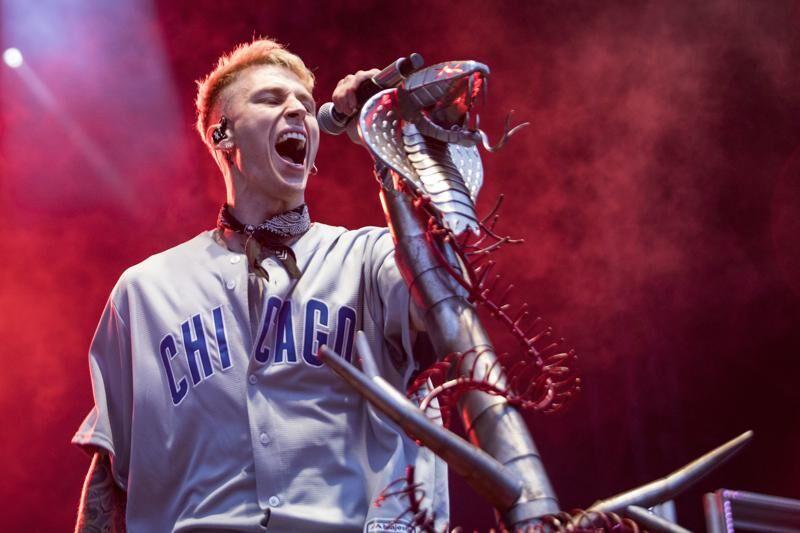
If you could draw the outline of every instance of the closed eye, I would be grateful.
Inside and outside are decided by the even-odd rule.
[[[255,103],[271,105],[278,105],[282,103],[283,99],[275,96],[267,96],[265,97],[261,97],[255,100]]]
[[[252,96],[251,101],[255,103],[271,105],[277,105],[283,102],[286,96],[284,92],[276,90],[261,90]]]
[[[251,101],[258,104],[270,105],[270,106],[283,104],[287,98],[289,93],[285,91],[274,89],[266,89],[257,92],[252,96]],[[300,93],[295,96],[302,104],[309,114],[315,114],[316,104],[313,99],[308,96],[304,93]]]

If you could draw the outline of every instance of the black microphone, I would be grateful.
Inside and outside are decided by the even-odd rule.
[[[317,118],[321,132],[333,135],[339,135],[346,129],[352,118],[356,116],[361,107],[374,95],[383,90],[397,86],[409,75],[424,66],[424,60],[420,54],[413,53],[407,57],[399,58],[372,78],[361,83],[356,90],[357,111],[350,115],[345,115],[337,111],[331,101],[322,105],[318,111]]]

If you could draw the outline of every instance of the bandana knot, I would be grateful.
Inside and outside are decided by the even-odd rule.
[[[297,279],[300,275],[296,262],[294,251],[281,241],[304,234],[310,228],[310,218],[306,203],[291,210],[273,216],[258,225],[248,224],[243,224],[231,213],[229,204],[223,204],[218,217],[217,226],[221,229],[226,229],[246,236],[245,251],[252,268],[261,275],[268,279],[266,272],[260,265],[263,252],[271,253],[282,262],[292,278]],[[252,244],[258,243],[258,250],[254,250]]]

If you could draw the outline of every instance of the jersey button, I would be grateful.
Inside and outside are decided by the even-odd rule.
[[[259,439],[262,445],[266,445],[265,446],[269,444],[270,440],[267,434],[265,433],[261,433]]]
[[[236,284],[237,283],[233,280],[230,280],[226,282],[226,288],[231,290],[235,288]]]
[[[240,262],[241,260],[241,256],[237,255],[235,255],[230,258],[230,262],[233,264],[236,264]]]
[[[257,383],[257,378],[255,375],[251,374],[248,378],[249,383],[254,385],[255,384]]]
[[[269,497],[268,502],[271,507],[276,507],[280,505],[281,504],[281,500],[276,496],[273,496]]]

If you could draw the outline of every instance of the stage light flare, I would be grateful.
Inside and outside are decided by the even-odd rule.
[[[6,49],[3,53],[3,60],[8,67],[15,68],[19,68],[23,63],[23,56],[20,50],[13,47],[11,47]]]

